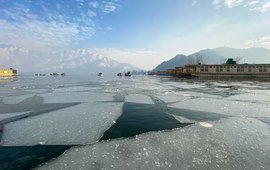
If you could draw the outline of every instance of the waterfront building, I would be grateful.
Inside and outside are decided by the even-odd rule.
[[[225,64],[194,64],[186,65],[183,67],[175,67],[175,69],[173,69],[167,70],[165,74],[170,75],[172,75],[178,77],[192,77],[207,78],[211,79],[212,78],[243,78],[247,79],[256,78],[265,78],[270,79],[270,64],[246,64],[248,63],[241,64],[237,64],[234,60],[230,58]]]

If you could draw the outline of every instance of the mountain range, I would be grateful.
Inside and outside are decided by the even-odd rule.
[[[25,48],[12,46],[0,46],[0,67],[14,67],[20,71],[27,72],[64,72],[78,74],[78,73],[82,74],[102,72],[123,72],[135,70],[139,70],[140,69],[129,64],[123,63],[118,62],[106,56],[100,54],[90,49],[79,49],[61,50],[57,52],[39,52],[31,51]]]
[[[200,62],[204,64],[221,64],[225,63],[228,58],[233,58],[237,60],[239,64],[240,63],[258,64],[261,63],[270,63],[270,49],[262,48],[237,49],[225,47],[218,47],[220,48],[202,50],[190,55],[186,55],[180,54],[182,55],[177,55],[171,59],[163,62],[153,69],[154,72],[167,70],[170,69],[183,66],[187,64],[195,64],[196,62]],[[198,61],[195,60],[197,59]]]
[[[130,71],[135,70],[140,70],[140,69],[130,64],[122,63],[112,59],[108,56],[105,56],[91,49],[73,49],[41,52],[32,51],[26,48],[9,45],[0,45],[0,67],[13,67],[19,70],[19,72],[62,72],[80,74],[84,74],[102,72],[109,72],[113,73]],[[240,63],[270,63],[270,49],[262,48],[237,49],[225,47],[221,47],[213,49],[205,49],[190,55],[179,54],[167,61],[163,62],[153,69],[154,72],[170,69],[188,64],[195,64],[197,61],[205,64],[221,64],[226,62],[227,58],[237,58]]]

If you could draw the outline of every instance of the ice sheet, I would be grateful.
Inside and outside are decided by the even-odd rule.
[[[5,125],[3,134],[2,143],[5,146],[23,146],[39,144],[65,145],[72,144],[86,144],[92,143],[99,140],[103,133],[105,131],[113,124],[121,114],[122,110],[122,103],[85,103],[82,104],[52,112],[29,118],[10,123]]]
[[[17,112],[15,113],[1,113],[0,116],[0,121],[10,118],[15,116],[22,115],[29,113],[30,112]]]
[[[199,93],[191,91],[186,91],[188,92],[175,92],[163,93],[161,96],[160,93],[157,97],[167,103],[174,102],[176,102],[188,100],[195,98],[203,97],[208,98],[214,98],[221,99],[221,97],[219,96],[207,94]]]
[[[113,101],[113,94],[105,93],[86,92],[70,92],[66,93],[52,93],[40,94],[39,96],[43,97],[45,103],[59,103],[64,102],[62,103],[80,102],[90,102],[99,101],[97,102],[104,101]]]
[[[270,146],[269,141],[270,139],[269,126],[255,119],[235,118],[225,119],[210,124],[206,122],[195,124],[182,129],[177,129],[172,131],[154,132],[127,139],[102,142],[91,146],[77,147],[71,149],[55,160],[47,163],[38,169],[115,169],[119,170],[124,169],[270,169]],[[200,124],[207,125],[206,127]]]
[[[76,92],[80,92],[89,91],[100,90],[101,88],[100,86],[99,88],[94,86],[93,87],[89,86],[81,86],[77,85],[79,86],[67,86],[66,88],[66,86],[55,88],[54,87],[53,92],[57,93],[61,93]]]
[[[3,101],[4,104],[17,104],[21,102],[26,99],[30,98],[34,96],[34,94],[28,94],[26,95],[16,95],[12,96],[4,97],[2,101]]]
[[[242,116],[257,117],[261,117],[259,116],[265,117],[270,116],[270,109],[269,105],[265,104],[254,103],[237,101],[223,100],[216,99],[210,98],[195,98],[197,99],[186,100],[188,101],[183,101],[169,105],[169,107],[185,109],[190,109],[200,111],[210,112],[220,114],[222,114],[234,116]]]
[[[127,95],[125,98],[125,102],[137,103],[146,104],[154,104],[154,103],[150,97],[142,94],[129,94],[131,95]]]
[[[250,92],[252,93],[246,93],[238,95],[228,97],[226,100],[227,100],[244,101],[245,103],[245,101],[255,103],[259,103],[268,104],[270,107],[270,95],[269,95],[266,93],[262,94],[258,94],[254,93]],[[270,93],[269,91],[268,93]]]

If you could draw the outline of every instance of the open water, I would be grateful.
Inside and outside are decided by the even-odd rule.
[[[101,77],[95,75],[75,76],[68,75],[63,77],[41,76],[21,76],[11,79],[0,79],[0,136],[1,140],[0,153],[0,169],[124,169],[270,169],[270,82],[242,81],[224,81],[173,79],[164,77],[146,76],[119,77],[108,75]]]

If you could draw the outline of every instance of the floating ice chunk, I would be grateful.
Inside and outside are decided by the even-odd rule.
[[[80,144],[87,144],[92,143],[99,140],[102,135],[113,123],[121,115],[122,109],[122,103],[85,103],[67,108],[40,115],[10,123],[5,125],[2,141],[3,145],[8,146],[12,146],[33,145],[42,143],[47,144],[57,145]]]
[[[136,103],[149,104],[154,104],[154,103],[150,97],[145,95],[139,94],[129,94],[131,95],[127,95],[125,98],[125,101],[128,102]]]
[[[204,127],[208,128],[212,128],[213,126],[213,125],[207,122],[200,122],[199,124]]]
[[[269,141],[270,139],[269,126],[255,119],[231,118],[229,119],[224,119],[219,122],[213,122],[213,128],[204,128],[197,124],[192,125],[185,128],[177,129],[170,131],[156,132],[140,135],[135,138],[131,138],[120,140],[114,140],[103,142],[88,146],[72,148],[53,161],[47,163],[39,169],[116,169],[120,170],[129,169],[215,169],[256,169],[259,167],[265,167],[265,169],[269,169],[270,146]],[[242,128],[248,129],[243,131]]]
[[[108,101],[113,101],[113,94],[105,93],[84,92],[83,92],[70,92],[66,93],[52,93],[40,94],[39,96],[43,97],[45,103],[66,103],[79,102],[83,102]]]
[[[183,101],[169,105],[170,107],[184,109],[190,109],[200,111],[210,112],[215,113],[228,115],[235,116],[247,116],[252,117],[269,116],[270,110],[270,109],[269,105],[256,103],[243,102],[239,101],[234,101],[224,100],[209,98],[194,98],[196,99],[186,100],[188,101]]]
[[[33,97],[35,94],[28,94],[26,95],[13,96],[5,97],[3,99],[3,103],[6,104],[17,104],[21,102],[26,99]]]

